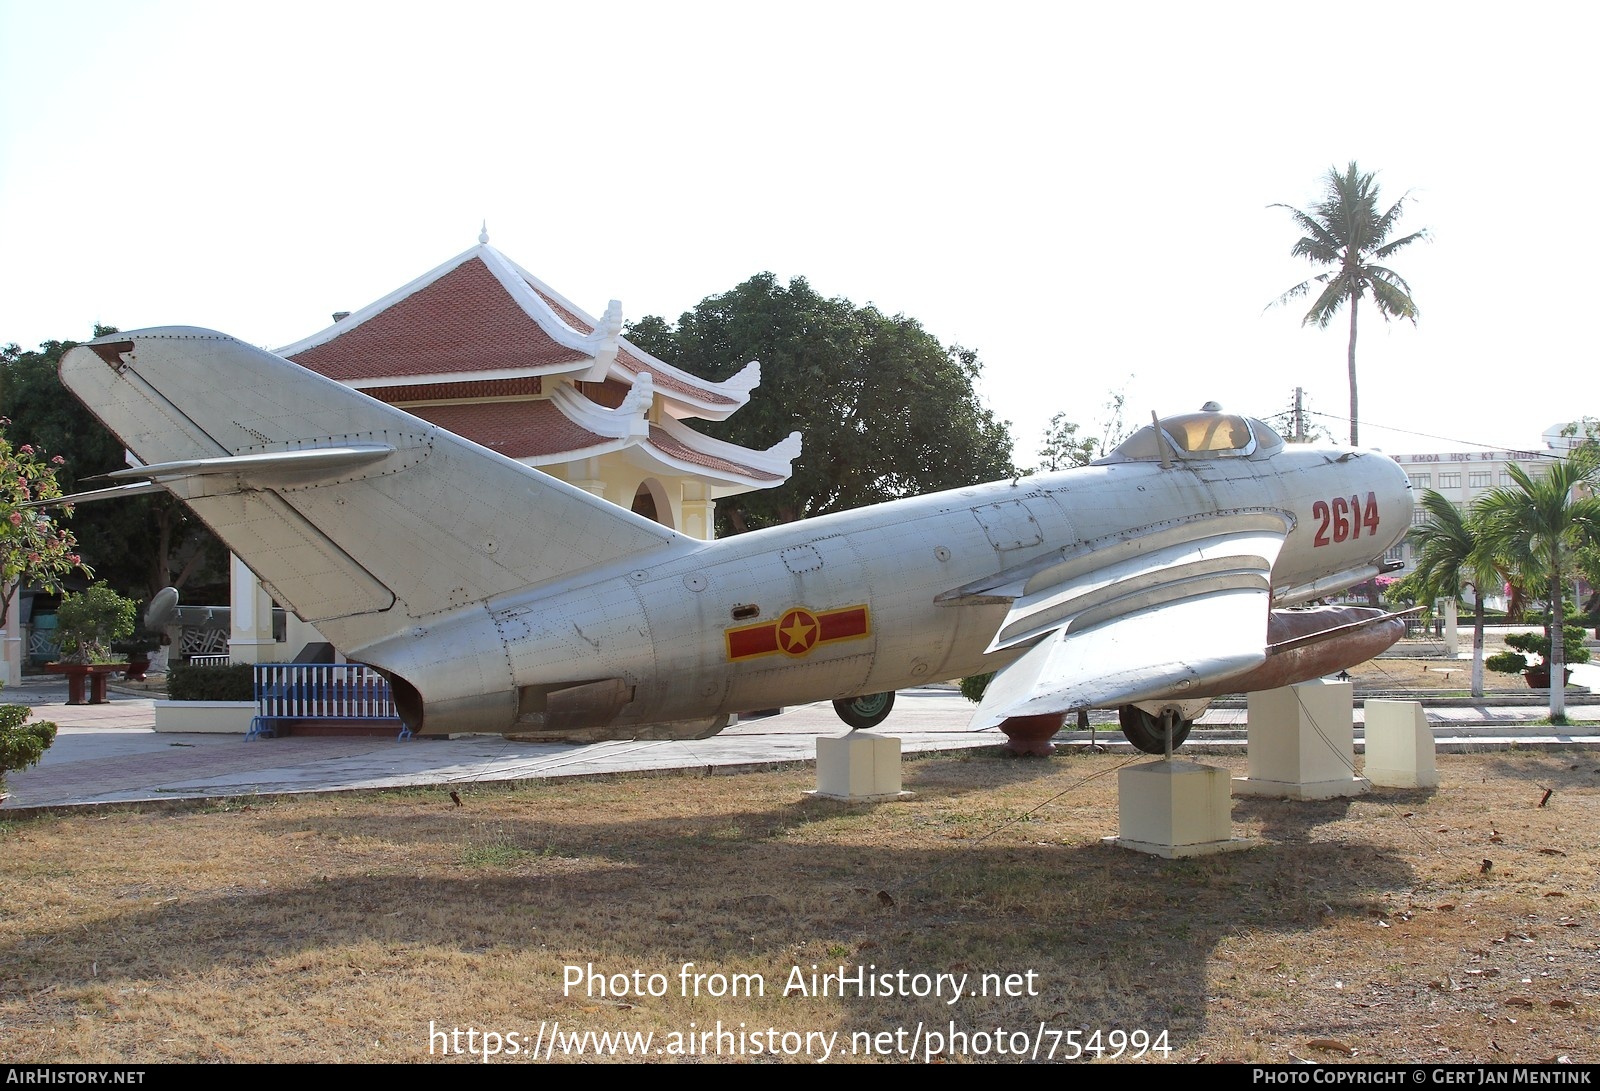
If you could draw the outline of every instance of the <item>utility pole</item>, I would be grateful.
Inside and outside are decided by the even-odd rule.
[[[1294,397],[1292,413],[1293,421],[1293,434],[1289,442],[1300,443],[1307,442],[1304,417],[1303,396],[1303,388],[1297,386],[1294,390]]]

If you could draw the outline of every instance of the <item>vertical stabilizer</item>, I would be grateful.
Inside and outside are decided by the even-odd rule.
[[[349,651],[403,627],[520,588],[550,583],[569,574],[688,541],[670,530],[271,354],[210,330],[163,328],[113,335],[69,351],[61,365],[61,379],[149,469],[152,477],[189,505],[257,575],[276,598]]]

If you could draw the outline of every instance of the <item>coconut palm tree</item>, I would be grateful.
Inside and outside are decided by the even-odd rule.
[[[1474,598],[1474,624],[1471,693],[1473,697],[1483,697],[1484,643],[1484,609],[1483,588],[1496,586],[1499,578],[1485,544],[1480,517],[1464,514],[1444,496],[1429,489],[1420,500],[1428,519],[1410,531],[1416,558],[1414,569],[1421,583],[1423,601],[1431,601],[1441,596],[1459,599],[1468,583],[1472,586]]]
[[[1343,304],[1349,303],[1348,371],[1350,394],[1350,444],[1358,445],[1358,409],[1356,367],[1357,316],[1360,300],[1370,297],[1379,314],[1388,319],[1405,318],[1415,322],[1418,313],[1408,283],[1395,272],[1380,264],[1396,251],[1427,236],[1426,229],[1389,241],[1404,208],[1405,196],[1380,214],[1378,187],[1373,173],[1362,174],[1353,160],[1342,174],[1331,166],[1324,179],[1325,190],[1321,201],[1307,212],[1280,203],[1269,207],[1286,208],[1304,234],[1292,247],[1291,254],[1330,269],[1288,290],[1275,303],[1283,304],[1310,294],[1315,284],[1322,287],[1301,324],[1326,328]]]
[[[1515,485],[1496,489],[1478,498],[1474,511],[1479,520],[1485,551],[1528,586],[1546,585],[1551,613],[1550,716],[1553,723],[1564,723],[1564,616],[1563,583],[1581,552],[1600,544],[1600,498],[1584,494],[1600,477],[1600,454],[1591,449],[1577,449],[1567,458],[1551,462],[1547,473],[1535,477],[1516,464],[1507,466]]]

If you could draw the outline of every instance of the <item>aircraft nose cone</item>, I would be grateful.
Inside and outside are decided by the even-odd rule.
[[[1392,529],[1386,549],[1401,540],[1410,528],[1413,508],[1415,503],[1409,476],[1401,465],[1387,456],[1373,452],[1368,456],[1379,461],[1382,467],[1378,483],[1374,490],[1378,494],[1383,523]]]

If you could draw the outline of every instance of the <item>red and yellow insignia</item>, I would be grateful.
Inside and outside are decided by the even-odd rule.
[[[777,621],[726,629],[725,634],[728,659],[737,660],[781,653],[796,658],[805,656],[820,644],[863,638],[870,635],[869,611],[865,604],[817,613],[802,607],[789,608]]]

